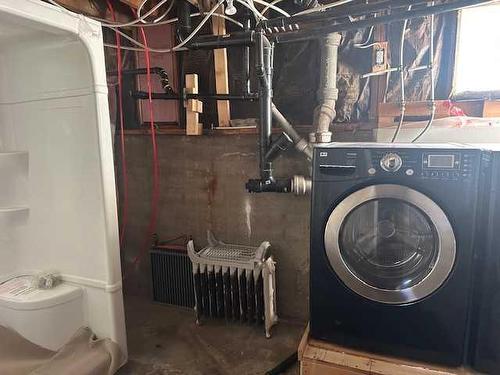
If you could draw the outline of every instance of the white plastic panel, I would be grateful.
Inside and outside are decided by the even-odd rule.
[[[52,270],[60,272],[67,282],[84,289],[82,312],[85,320],[98,336],[111,338],[118,343],[126,354],[126,344],[121,286],[121,273],[117,223],[114,167],[101,29],[97,22],[73,15],[37,0],[0,0],[0,178],[9,180],[8,185],[0,187],[0,276],[19,273],[25,270]]]
[[[27,152],[0,152],[0,212],[4,212],[13,211],[12,208],[27,207],[27,188],[29,164],[28,160],[29,160]]]

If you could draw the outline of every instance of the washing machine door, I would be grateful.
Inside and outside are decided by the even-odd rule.
[[[324,234],[325,248],[330,263],[336,273],[346,286],[356,293],[371,300],[386,304],[405,304],[422,299],[436,291],[445,281],[453,268],[456,254],[456,244],[453,229],[445,213],[433,200],[421,193],[405,186],[384,184],[370,186],[357,191],[347,197],[336,206],[329,217]]]

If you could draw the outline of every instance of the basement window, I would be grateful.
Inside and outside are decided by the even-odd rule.
[[[456,58],[454,78],[454,96],[474,98],[500,97],[500,71],[499,67],[500,55],[500,4],[484,6],[465,9],[460,12],[458,28]]]

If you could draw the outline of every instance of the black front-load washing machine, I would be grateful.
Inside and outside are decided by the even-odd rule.
[[[310,331],[313,338],[330,341],[355,349],[454,366],[461,365],[464,361],[471,288],[471,277],[481,161],[481,151],[460,145],[430,145],[378,144],[334,144],[314,149],[313,190],[311,224],[310,285]]]

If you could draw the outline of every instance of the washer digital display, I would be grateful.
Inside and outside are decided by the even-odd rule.
[[[428,159],[427,166],[429,168],[448,168],[453,169],[455,166],[455,156],[453,155],[428,155]]]

